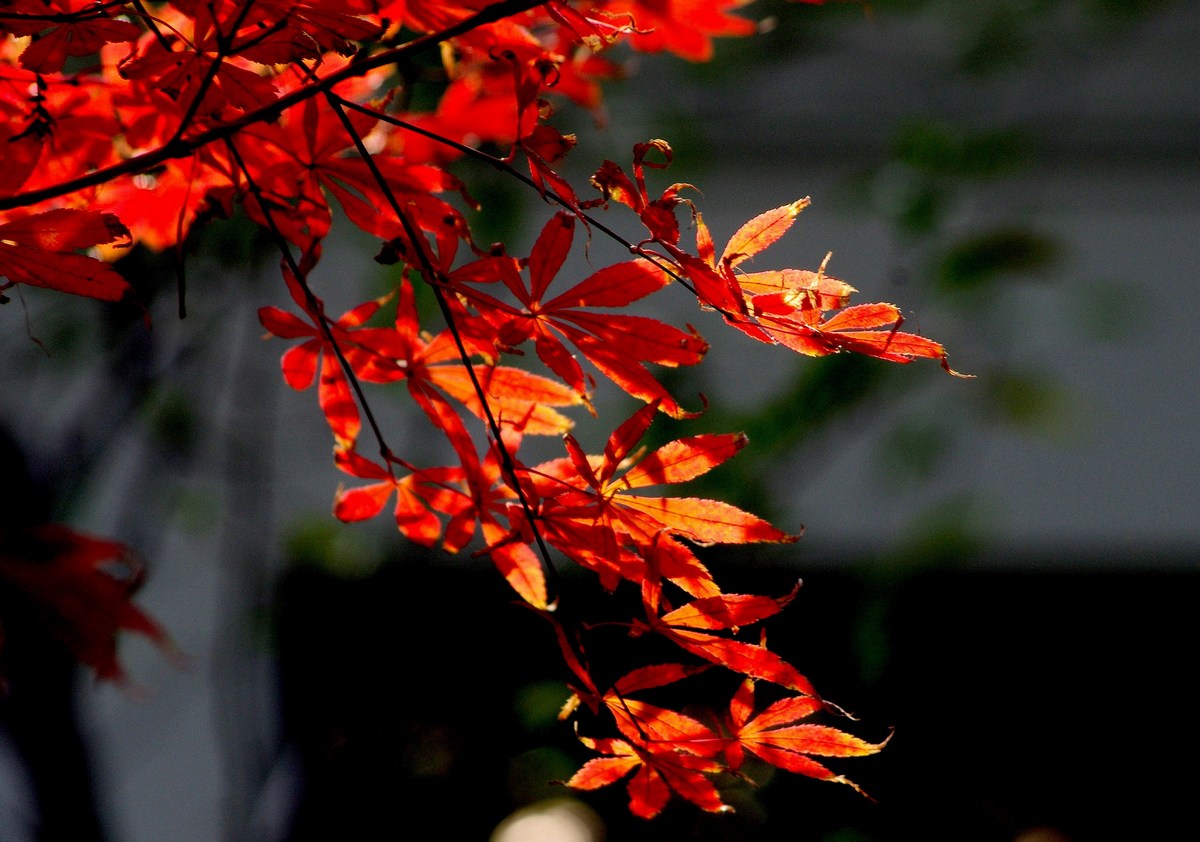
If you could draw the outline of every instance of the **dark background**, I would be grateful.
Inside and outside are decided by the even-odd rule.
[[[786,593],[802,577],[798,600],[767,624],[772,646],[859,720],[840,724],[866,739],[893,741],[877,756],[831,763],[874,797],[873,803],[848,788],[780,774],[756,789],[725,781],[734,816],[706,816],[675,802],[651,825],[630,818],[622,786],[582,796],[608,823],[608,839],[1023,840],[1180,838],[1193,826],[1188,797],[1196,784],[1190,690],[1200,575],[1195,266],[1200,265],[1200,14],[1189,2],[883,0],[861,5],[754,3],[748,15],[777,18],[759,39],[721,43],[713,64],[640,56],[629,81],[609,91],[608,129],[591,141],[590,117],[577,119],[584,145],[571,156],[582,185],[600,159],[626,162],[633,142],[667,137],[677,151],[659,185],[689,180],[718,243],[750,216],[811,193],[814,202],[763,265],[814,268],[832,250],[830,272],[862,290],[857,300],[892,300],[975,381],[949,379],[932,364],[900,367],[846,357],[808,361],[751,345],[703,316],[685,295],[666,299],[663,318],[695,322],[714,351],[696,374],[671,381],[675,394],[713,402],[694,427],[659,421],[650,433],[660,440],[703,430],[746,430],[752,445],[687,492],[723,497],[806,536],[785,552],[705,556],[727,592]],[[5,361],[0,420],[16,444],[2,479],[10,514],[27,502],[40,516],[113,537],[137,547],[151,573],[137,599],[170,629],[192,666],[182,671],[136,637],[121,654],[140,689],[98,685],[72,671],[63,654],[6,630],[10,647],[26,646],[20,711],[7,702],[0,734],[0,842],[28,842],[37,815],[21,750],[26,744],[46,771],[43,777],[96,804],[97,823],[113,842],[393,838],[412,836],[428,816],[446,838],[485,839],[513,809],[568,794],[550,782],[568,778],[588,756],[554,715],[567,691],[546,624],[513,603],[484,562],[414,556],[387,523],[335,527],[329,515],[331,491],[345,478],[330,466],[328,433],[309,395],[280,384],[277,343],[261,343],[255,309],[269,303],[288,307],[269,248],[238,225],[212,227],[210,246],[190,261],[189,319],[174,320],[173,274],[148,255],[124,263],[154,317],[146,332],[140,314],[30,292],[1,311]],[[314,279],[331,308],[380,293],[389,280],[370,259],[379,245],[351,235],[331,245]],[[522,249],[543,218],[538,202],[485,173],[462,174],[511,212],[485,222]],[[420,418],[380,398],[392,431],[418,462],[434,456]],[[591,615],[609,603],[589,582],[572,580],[570,607]],[[90,827],[91,808],[54,809]],[[622,418],[628,407],[601,403],[602,417]],[[593,244],[597,265],[622,257]]]
[[[854,712],[859,721],[836,724],[873,741],[896,729],[891,743],[876,757],[829,762],[873,796],[873,802],[845,787],[778,773],[758,790],[727,780],[725,793],[738,813],[708,816],[677,800],[651,824],[627,815],[624,786],[579,796],[603,815],[610,839],[797,840],[1013,840],[1040,829],[1050,839],[1178,838],[1191,824],[1193,777],[1186,765],[1198,742],[1187,715],[1198,577],[1184,573],[1013,573],[974,571],[939,571],[885,584],[834,572],[809,577],[796,601],[769,624],[771,645],[799,666],[825,695]],[[513,704],[531,684],[560,678],[543,670],[555,657],[542,620],[508,603],[493,581],[416,561],[355,583],[299,571],[283,585],[280,608],[285,723],[306,758],[310,775],[294,839],[403,838],[398,828],[427,822],[449,838],[484,839],[513,808],[565,793],[548,784],[565,758],[587,758],[546,715],[532,728]],[[733,590],[739,583],[771,592],[787,588],[793,569],[718,570]],[[863,676],[862,640],[886,649],[883,667],[867,680]],[[445,774],[431,774],[421,755],[445,753]],[[450,619],[438,594],[454,601]]]

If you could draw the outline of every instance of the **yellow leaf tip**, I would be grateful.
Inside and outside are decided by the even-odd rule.
[[[788,206],[792,214],[793,215],[797,215],[811,204],[811,198],[807,196],[794,201]]]

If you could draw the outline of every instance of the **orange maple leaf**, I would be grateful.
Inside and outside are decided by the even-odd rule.
[[[440,490],[441,486],[456,481],[462,472],[454,468],[434,468],[410,472],[400,476],[362,456],[350,448],[338,447],[335,451],[335,465],[353,477],[375,481],[366,485],[350,488],[338,487],[334,502],[334,516],[344,522],[354,522],[371,518],[379,514],[394,492],[396,496],[393,514],[398,530],[411,540],[423,546],[432,547],[442,533],[442,523],[435,512],[455,514],[461,506],[458,498]]]
[[[629,455],[658,412],[654,402],[633,413],[611,436],[602,456],[588,456],[571,435],[564,436],[568,456],[528,469],[527,474],[537,495],[544,500],[541,512],[549,540],[570,557],[600,573],[607,586],[612,587],[618,578],[642,581],[646,567],[639,557],[630,558],[627,547],[642,555],[655,554],[658,573],[694,596],[714,595],[719,592],[705,566],[672,535],[681,535],[697,543],[791,542],[797,539],[754,515],[721,501],[687,497],[652,497],[627,492],[654,485],[680,483],[705,473],[735,455],[747,442],[741,434],[713,434],[690,437],[671,442],[638,461]]]
[[[769,681],[816,698],[817,693],[810,681],[777,654],[761,644],[754,644],[718,635],[717,631],[736,631],[739,627],[760,621],[776,614],[793,599],[798,591],[799,585],[788,594],[778,598],[757,595],[727,594],[698,598],[661,616],[650,615],[646,622],[634,620],[630,633],[635,636],[652,631],[671,641],[689,653],[744,675]]]
[[[474,364],[474,377],[464,364],[453,332],[449,328],[432,337],[420,330],[412,286],[406,278],[401,283],[394,329],[370,329],[365,334],[381,356],[389,361],[367,378],[377,382],[404,380],[410,392],[435,424],[444,428],[438,413],[429,406],[439,390],[454,398],[480,419],[487,419],[487,413],[476,390],[476,381],[482,389],[492,414],[501,425],[529,435],[561,434],[572,428],[574,421],[553,408],[580,404],[582,399],[579,394],[554,380],[515,367],[490,364]],[[461,321],[455,321],[460,336],[472,329],[464,313]],[[486,348],[486,344],[481,340],[473,342],[471,349]],[[490,331],[485,324],[479,334]]]
[[[647,317],[596,310],[626,307],[666,286],[670,278],[647,259],[629,261],[602,268],[573,287],[550,298],[548,288],[563,265],[573,241],[575,218],[560,212],[545,225],[532,250],[528,262],[529,284],[523,283],[516,269],[516,262],[484,261],[491,273],[472,271],[469,266],[449,277],[456,287],[479,307],[481,313],[497,328],[502,345],[513,348],[532,338],[537,355],[549,369],[584,397],[590,392],[591,381],[563,341],[573,344],[598,370],[631,395],[645,401],[657,401],[661,410],[677,418],[689,415],[644,366],[649,363],[673,368],[700,363],[709,346],[694,330],[685,331]],[[516,307],[464,283],[500,280],[518,301]]]
[[[568,457],[539,465],[529,473],[544,496],[558,497],[558,503],[580,519],[602,520],[647,544],[663,528],[679,533],[698,543],[791,542],[797,540],[758,517],[721,501],[681,497],[654,497],[627,493],[633,490],[661,484],[676,484],[698,477],[732,457],[748,443],[744,434],[703,434],[672,441],[639,460],[629,456],[653,419],[657,406],[651,403],[636,412],[612,434],[602,456],[587,456],[572,436],[564,436]]]
[[[709,665],[658,664],[635,669],[620,679],[599,698],[613,716],[617,727],[626,738],[649,745],[657,744],[705,756],[712,756],[720,750],[720,741],[712,729],[690,716],[631,697],[631,693],[663,686],[709,669]]]
[[[879,752],[890,741],[890,736],[878,743],[871,743],[832,727],[815,724],[793,724],[827,708],[821,700],[807,695],[788,697],[769,705],[757,715],[753,715],[753,680],[748,678],[739,687],[732,700],[726,723],[730,734],[723,750],[730,770],[741,768],[746,750],[774,766],[821,780],[845,784],[865,795],[857,784],[830,770],[811,756],[836,757],[864,756]]]
[[[823,274],[829,255],[817,271],[790,270],[744,273],[734,269],[779,239],[790,228],[797,215],[810,203],[807,198],[761,213],[736,230],[718,260],[710,233],[698,213],[696,217],[698,258],[668,244],[663,244],[694,285],[701,304],[719,310],[729,324],[758,341],[780,344],[811,357],[849,351],[897,363],[907,363],[920,358],[937,359],[948,373],[963,376],[949,367],[945,349],[939,342],[898,330],[904,320],[896,305],[881,303],[847,306],[854,287]],[[836,313],[824,320],[824,312],[837,309]]]
[[[604,755],[588,761],[566,782],[567,786],[582,790],[592,790],[617,782],[630,773],[634,773],[627,785],[630,811],[641,818],[650,819],[657,815],[668,802],[672,791],[704,810],[711,812],[724,812],[731,809],[722,802],[716,787],[706,775],[722,772],[724,768],[719,762],[699,756],[665,749],[653,750],[619,739],[595,739],[580,737],[584,745]]]

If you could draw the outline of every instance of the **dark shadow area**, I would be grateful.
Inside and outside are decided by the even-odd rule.
[[[0,509],[0,733],[8,737],[23,767],[33,810],[28,828],[0,828],[0,841],[10,833],[27,833],[39,842],[98,842],[107,838],[97,809],[92,764],[85,738],[80,729],[76,694],[79,678],[76,656],[57,634],[61,629],[53,615],[47,616],[45,607],[30,599],[15,574],[30,566],[50,564],[53,548],[33,538],[33,528],[48,521],[54,495],[32,473],[24,455],[7,431],[0,426],[0,485],[4,490],[4,504]]]
[[[948,572],[925,573],[884,588],[853,575],[820,573],[807,579],[799,599],[769,625],[772,646],[801,668],[828,697],[850,708],[859,719],[840,726],[872,740],[895,728],[895,738],[880,756],[829,763],[873,795],[874,803],[843,787],[779,773],[756,790],[730,780],[726,799],[739,807],[734,815],[707,815],[677,801],[652,823],[629,817],[623,784],[580,796],[605,816],[609,840],[1011,840],[1035,828],[1053,829],[1069,840],[1169,838],[1191,823],[1186,776],[1174,771],[1198,746],[1180,707],[1196,638],[1192,613],[1200,583],[1195,574]],[[298,568],[281,584],[278,619],[287,738],[302,755],[305,784],[291,840],[401,838],[406,827],[424,826],[442,838],[485,840],[499,821],[530,798],[568,795],[530,755],[569,757],[576,766],[586,758],[567,723],[530,727],[522,689],[542,681],[563,683],[550,630],[533,613],[511,604],[493,572],[474,573],[407,561],[353,582]],[[795,571],[776,568],[723,571],[729,592],[787,590]],[[871,647],[882,669],[864,679],[864,650]]]

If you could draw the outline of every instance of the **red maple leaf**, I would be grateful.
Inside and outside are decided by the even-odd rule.
[[[280,361],[284,379],[293,389],[304,390],[311,386],[319,368],[318,402],[339,445],[347,447],[353,445],[361,428],[361,419],[350,385],[337,354],[338,349],[359,376],[367,376],[379,366],[389,364],[376,349],[363,343],[357,335],[370,336],[362,327],[382,306],[388,296],[358,305],[334,320],[325,316],[323,302],[308,293],[289,267],[284,266],[284,275],[292,298],[308,317],[308,321],[273,306],[259,308],[259,320],[272,336],[305,340],[284,353]],[[321,325],[328,327],[328,335]]]
[[[680,534],[697,543],[791,542],[797,539],[758,517],[721,501],[686,497],[647,496],[628,492],[660,484],[675,484],[700,476],[735,455],[747,442],[741,434],[708,434],[672,441],[638,461],[628,457],[655,417],[657,408],[652,402],[638,411],[612,433],[602,456],[588,456],[571,436],[563,436],[569,456],[528,469],[527,474],[538,496],[547,501],[541,511],[551,541],[568,555],[600,573],[610,586],[614,577],[643,580],[646,566],[622,554],[622,547],[631,547],[643,555],[654,553],[658,573],[697,597],[719,593],[705,567],[671,535]],[[570,540],[582,533],[589,541]]]
[[[897,330],[904,320],[896,305],[884,303],[854,305],[839,311],[825,320],[821,320],[819,311],[811,308],[796,308],[786,305],[784,312],[771,312],[760,299],[774,296],[759,296],[756,300],[759,321],[767,332],[780,343],[801,353],[818,356],[845,351],[850,351],[897,363],[907,363],[919,358],[938,359],[947,372],[957,375],[949,366],[944,346],[928,338]]]
[[[548,299],[548,288],[561,269],[573,242],[575,219],[560,212],[546,224],[533,247],[528,262],[529,282],[527,287],[512,264],[491,275],[476,271],[451,274],[450,279],[498,330],[501,344],[513,348],[532,338],[539,358],[560,378],[583,396],[590,391],[590,380],[563,341],[573,343],[594,366],[632,396],[645,401],[658,401],[661,409],[676,418],[687,414],[645,367],[646,362],[671,367],[697,364],[709,347],[695,331],[685,332],[650,318],[619,313],[595,312],[593,308],[622,308],[642,299],[670,283],[667,274],[647,260],[635,260],[603,268],[573,287]],[[517,308],[465,283],[500,280],[518,300]]]
[[[713,53],[712,37],[746,36],[755,32],[756,26],[753,21],[730,14],[730,10],[736,9],[748,4],[750,0],[622,0],[610,0],[604,4],[605,10],[614,17],[627,14],[632,18],[633,26],[630,42],[634,48],[646,52],[668,51],[691,61],[705,61],[711,58]]]
[[[409,539],[423,546],[432,547],[443,532],[438,513],[455,514],[465,505],[461,498],[443,490],[446,485],[456,483],[462,475],[458,468],[433,468],[406,472],[398,477],[395,468],[389,469],[365,458],[350,448],[335,448],[335,465],[352,476],[375,481],[366,485],[349,488],[339,487],[334,498],[334,515],[344,522],[356,522],[374,517],[380,513],[392,495],[396,496],[393,514],[398,530]]]
[[[668,247],[678,243],[680,232],[674,209],[680,204],[689,204],[679,194],[680,190],[693,187],[689,184],[679,183],[671,185],[656,199],[650,199],[645,180],[644,168],[665,169],[671,162],[674,154],[666,140],[655,139],[648,142],[635,144],[633,152],[633,180],[614,162],[606,160],[591,178],[591,183],[602,195],[601,199],[583,203],[581,207],[591,207],[614,200],[635,210],[650,233],[650,239]],[[648,157],[652,153],[662,156],[662,162]]]
[[[449,521],[442,547],[449,552],[458,552],[466,547],[477,531],[484,542],[484,550],[506,580],[525,601],[536,608],[545,609],[549,604],[545,563],[526,541],[533,536],[520,534],[508,521],[512,513],[520,510],[518,494],[509,483],[506,463],[514,459],[522,436],[517,432],[507,429],[500,444],[492,442],[484,459],[480,460],[469,441],[455,446],[462,463],[463,479],[460,485],[466,503]],[[501,453],[501,447],[507,451],[507,460]]]
[[[747,751],[774,766],[821,780],[846,784],[861,793],[861,789],[850,780],[830,770],[811,756],[834,757],[864,756],[879,752],[890,740],[890,736],[879,743],[870,743],[832,727],[816,724],[794,724],[824,709],[826,704],[809,695],[788,697],[775,702],[754,716],[753,679],[747,679],[741,683],[732,700],[726,722],[730,734],[723,750],[729,768],[735,770],[741,767]]]
[[[810,202],[803,199],[759,214],[737,230],[717,259],[710,233],[697,213],[697,257],[664,243],[694,287],[702,305],[718,309],[729,323],[758,341],[781,344],[803,354],[817,356],[847,351],[905,364],[919,358],[938,359],[947,372],[960,376],[949,367],[944,346],[925,337],[897,330],[904,319],[895,305],[882,303],[846,306],[854,288],[824,274],[825,261],[817,271],[789,270],[744,274],[734,270],[776,241],[788,230],[796,217]],[[840,310],[828,318],[823,318],[825,311]]]
[[[34,2],[11,4],[3,24],[6,31],[17,36],[34,36],[18,60],[22,67],[45,75],[61,71],[68,58],[86,56],[98,52],[105,44],[134,41],[142,31],[132,22],[109,17],[121,9],[105,8],[90,0],[38,0]]]
[[[49,524],[30,528],[0,532],[0,581],[32,608],[33,616],[71,649],[77,660],[93,669],[99,678],[121,680],[125,674],[117,655],[117,633],[126,629],[146,636],[171,655],[179,656],[162,627],[129,599],[142,581],[143,569],[126,546],[118,542],[81,533],[62,525]]]
[[[649,745],[655,744],[705,756],[713,756],[720,750],[721,742],[711,728],[691,716],[631,697],[632,693],[664,686],[709,669],[708,665],[659,664],[636,669],[619,679],[600,699],[612,715],[618,728],[627,739]]]
[[[432,337],[420,330],[412,285],[402,278],[394,328],[368,330],[362,335],[377,352],[382,363],[366,376],[374,382],[391,382],[403,379],[413,397],[436,425],[446,428],[441,422],[441,410],[434,406],[440,391],[452,397],[478,418],[486,420],[487,414],[476,388],[476,382],[482,390],[492,414],[498,423],[530,435],[561,434],[573,426],[573,421],[554,408],[581,404],[581,396],[556,381],[515,367],[472,362],[473,373],[464,364],[455,335],[475,337],[469,344],[469,350],[492,351],[483,337],[493,335],[486,323],[479,330],[465,314],[455,322],[455,330],[447,329]]]
[[[664,244],[670,254],[693,285],[701,306],[718,310],[729,323],[761,341],[772,342],[771,338],[752,324],[748,318],[747,295],[741,283],[742,275],[733,270],[779,239],[791,225],[796,215],[809,204],[806,198],[795,202],[758,215],[740,227],[730,239],[720,257],[716,256],[711,234],[700,213],[695,213],[697,255],[692,255],[672,244]]]
[[[265,212],[288,221],[283,233],[303,248],[327,235],[332,219],[326,192],[334,196],[349,219],[361,229],[381,239],[390,240],[406,236],[402,225],[392,208],[389,196],[408,208],[413,220],[424,230],[440,233],[448,226],[458,235],[467,229],[460,212],[437,195],[450,191],[466,195],[462,182],[439,167],[388,154],[374,154],[369,162],[357,154],[355,141],[338,115],[324,100],[311,99],[285,113],[278,123],[257,125],[242,132],[257,142],[240,144],[263,196],[248,196],[247,208],[261,221]],[[367,138],[376,128],[380,118],[354,109],[345,115],[358,139]],[[362,80],[356,84],[339,86],[338,93],[354,96],[368,90]],[[267,199],[267,208],[259,207],[260,200]]]
[[[229,109],[248,112],[268,105],[277,98],[277,91],[270,77],[260,75],[244,62],[229,54],[222,34],[208,29],[198,19],[194,39],[186,41],[180,38],[165,41],[146,37],[140,50],[121,63],[120,72],[169,114],[183,114],[194,105],[193,125],[227,115]]]
[[[10,284],[0,286],[1,293],[8,285],[19,283],[49,288],[106,301],[119,301],[131,287],[109,264],[74,251],[102,244],[112,244],[122,247],[130,245],[130,233],[113,214],[83,210],[58,209],[12,219],[0,225],[0,275],[9,279]]]
[[[243,57],[264,65],[288,64],[306,59],[318,59],[326,52],[350,56],[357,48],[354,43],[376,38],[384,29],[380,22],[360,16],[376,9],[377,3],[351,0],[254,0],[241,23],[242,40],[234,40],[232,49]],[[231,9],[226,17],[241,16],[240,10]]]
[[[765,645],[754,644],[718,635],[713,632],[731,630],[768,618],[776,614],[793,599],[798,591],[799,584],[791,593],[779,598],[755,595],[729,594],[698,598],[661,616],[650,615],[646,622],[634,621],[631,634],[638,635],[648,631],[654,631],[690,653],[744,675],[769,681],[810,696],[818,695],[809,680]]]
[[[593,790],[616,782],[634,772],[626,787],[630,797],[630,811],[641,818],[649,819],[659,814],[674,792],[700,808],[712,812],[724,812],[732,809],[723,803],[715,785],[706,775],[720,773],[725,767],[712,759],[663,748],[653,749],[618,739],[594,739],[580,736],[583,744],[605,756],[590,759],[565,784],[578,790]]]

